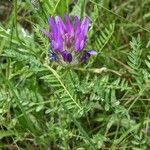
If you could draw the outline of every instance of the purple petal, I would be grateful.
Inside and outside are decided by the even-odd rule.
[[[61,52],[64,62],[65,61],[70,63],[72,60],[72,54],[70,53],[66,53],[68,52],[65,51]]]
[[[88,30],[89,23],[89,19],[86,17],[85,16],[83,20],[81,24],[78,18],[79,17],[74,17],[75,25],[76,29],[75,27],[75,43],[74,48],[75,46],[75,51],[78,52],[84,49],[86,39],[86,35]]]
[[[81,62],[85,62],[91,55],[87,52],[85,52],[81,58]]]
[[[55,22],[53,18],[49,17],[48,20],[49,25],[51,32],[51,38],[56,41],[60,36],[58,29]]]
[[[68,54],[67,55],[67,60],[70,64],[72,60],[72,54],[70,53]]]
[[[76,52],[79,52],[83,50],[85,45],[85,41],[86,37],[84,37],[82,33],[80,33],[75,40],[75,44],[74,47]]]
[[[91,55],[96,55],[97,53],[97,52],[93,50],[89,50],[89,51],[84,52],[83,56],[81,58],[81,62],[85,62]]]
[[[80,32],[80,26],[81,24],[77,16],[74,17],[75,30],[75,38]]]
[[[93,50],[88,50],[90,51],[86,51],[91,55],[97,55],[97,52]]]
[[[71,23],[68,15],[65,15],[66,27],[66,31],[70,36],[71,37],[75,36],[74,35],[74,31],[73,27]]]
[[[65,42],[67,47],[70,48],[71,47],[72,39],[67,35],[69,34],[65,34]]]
[[[54,50],[58,51],[59,46],[58,43],[53,40],[52,39],[51,44],[54,49]]]
[[[85,42],[86,41],[82,40],[80,42],[80,50],[82,50],[84,48]]]
[[[74,47],[76,52],[78,52],[80,48],[80,39],[78,37],[75,41],[75,43]]]
[[[48,23],[51,31],[54,32],[54,31],[56,27],[56,25],[53,18],[52,17],[48,17]]]
[[[55,20],[57,27],[59,30],[62,36],[65,32],[65,26],[63,22],[59,16],[57,16],[56,15]]]
[[[63,50],[63,41],[62,37],[59,37],[57,41],[57,42],[59,46],[58,48],[60,52],[61,51]]]
[[[63,51],[63,42],[62,38],[58,38],[57,40],[51,40],[51,44],[53,48],[56,52],[60,52]]]
[[[90,22],[88,17],[84,17],[84,18],[81,24],[81,31],[84,36],[86,36],[88,30],[89,24]]]

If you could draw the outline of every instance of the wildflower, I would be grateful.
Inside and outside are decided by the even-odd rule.
[[[85,47],[87,37],[87,33],[89,25],[89,21],[88,17],[84,17],[83,21],[81,23],[76,15],[74,18],[74,24],[72,24],[69,18],[69,16],[65,15],[65,24],[58,15],[57,17],[56,15],[55,19],[54,19],[50,17],[48,19],[48,23],[50,28],[50,32],[48,32],[43,29],[41,30],[43,34],[45,34],[49,39],[51,44],[50,59],[56,61],[60,64],[65,66],[68,65],[76,65],[83,62],[87,61],[90,56],[92,55],[96,55],[96,51],[92,50],[85,51],[84,49]]]

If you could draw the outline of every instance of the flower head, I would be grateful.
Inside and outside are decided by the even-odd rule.
[[[92,50],[85,51],[84,49],[85,47],[87,36],[88,29],[89,25],[89,21],[88,17],[84,17],[84,18],[81,23],[76,15],[74,18],[74,23],[71,23],[69,16],[65,15],[65,24],[59,16],[56,16],[54,19],[50,17],[48,18],[48,22],[50,30],[50,32],[48,32],[43,29],[41,30],[43,34],[45,34],[49,39],[51,44],[50,59],[53,60],[54,60],[63,65],[76,65],[80,63],[84,62],[92,55],[96,55],[96,51]]]

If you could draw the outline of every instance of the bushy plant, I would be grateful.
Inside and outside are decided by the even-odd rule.
[[[150,70],[150,59],[149,22],[150,18],[149,11],[150,2],[147,0],[140,1],[132,0],[125,1],[107,0],[98,1],[98,0],[32,0],[31,1],[13,0],[12,2],[0,1],[0,149],[51,149],[58,150],[105,149],[121,149],[146,150],[150,148]],[[87,39],[86,50],[91,49],[97,52],[96,56],[92,57],[87,61],[76,66],[66,67],[60,65],[54,61],[50,60],[49,51],[52,49],[49,41],[41,32],[42,27],[49,30],[47,19],[48,16],[54,17],[59,15],[62,19],[64,14],[68,14],[73,21],[74,15],[81,19],[86,15],[90,20],[90,25]]]

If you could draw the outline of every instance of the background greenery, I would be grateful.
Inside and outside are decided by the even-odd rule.
[[[150,147],[150,51],[150,11],[149,13],[150,4],[150,0],[65,0],[31,0],[14,0],[10,1],[2,0],[0,2],[0,149],[40,149],[64,150],[111,149],[119,149],[148,150]],[[97,51],[98,55],[90,59],[88,63],[75,68],[70,69],[59,66],[53,62],[49,62],[48,53],[49,44],[48,39],[39,32],[40,28],[48,28],[47,20],[47,16],[53,16],[58,15],[63,17],[64,13],[68,13],[72,17],[76,14],[81,20],[83,16],[88,16],[91,21],[90,29],[88,34],[87,49],[93,49]]]

